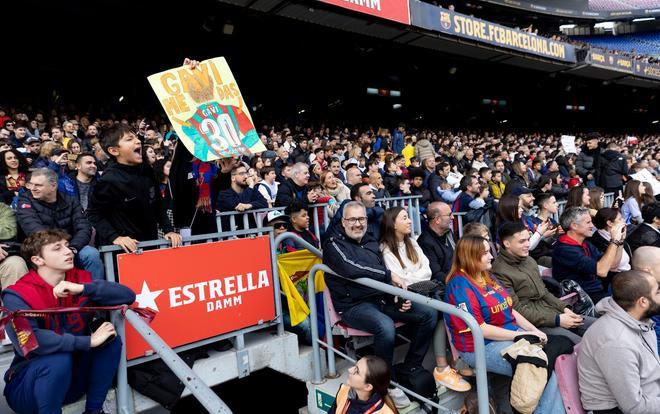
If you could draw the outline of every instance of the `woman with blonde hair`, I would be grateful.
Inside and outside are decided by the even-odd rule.
[[[412,222],[406,209],[397,206],[386,210],[381,221],[380,240],[382,253],[386,268],[403,279],[408,287],[416,283],[431,280],[432,273],[428,259],[424,254],[416,240],[411,237],[412,231]],[[436,326],[433,337],[433,344],[436,361],[436,366],[433,373],[437,384],[461,392],[467,391],[472,387],[454,369],[450,367],[446,356],[447,340],[444,322],[440,320]]]
[[[479,324],[482,330],[486,347],[486,371],[508,376],[512,376],[512,365],[499,353],[513,344],[516,337],[524,334],[538,336],[542,343],[547,342],[547,336],[514,309],[512,299],[506,290],[490,273],[492,257],[488,241],[482,237],[468,236],[460,239],[455,248],[452,266],[448,274],[445,296],[445,302],[458,307],[471,314]],[[453,344],[464,361],[474,368],[476,362],[473,337],[466,323],[460,318],[450,315],[445,315],[445,320],[451,334]]]
[[[320,178],[320,182],[326,192],[331,196],[339,203],[343,202],[345,200],[350,199],[350,189],[343,183],[330,171],[326,170],[321,173]]]

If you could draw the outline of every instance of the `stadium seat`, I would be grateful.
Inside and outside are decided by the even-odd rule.
[[[347,338],[353,336],[361,337],[372,336],[372,334],[367,332],[352,328],[343,322],[340,315],[336,311],[332,302],[330,293],[327,287],[323,291],[325,304],[328,308],[330,319],[330,323],[333,329],[333,335],[341,335]],[[396,322],[395,327],[403,326],[404,324],[400,322]]]
[[[641,55],[656,56],[660,56],[660,33],[656,32],[649,32],[647,33],[638,33],[627,35],[622,35],[614,36],[610,35],[590,36],[574,36],[573,39],[587,43],[604,49],[617,50]]]
[[[560,392],[564,405],[567,414],[586,414],[581,404],[578,380],[577,361],[577,354],[579,351],[579,345],[576,345],[572,354],[562,355],[557,358],[555,365],[555,371],[557,376],[557,380]]]

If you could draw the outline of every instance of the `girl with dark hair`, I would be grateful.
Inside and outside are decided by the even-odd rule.
[[[604,190],[600,187],[596,187],[589,188],[589,195],[590,201],[589,206],[591,216],[594,217],[599,210],[605,207],[604,204],[605,198],[604,194]]]
[[[171,161],[167,159],[162,159],[156,161],[153,165],[154,174],[159,185],[162,201],[166,207],[167,215],[171,225],[174,226],[173,217],[173,200],[172,191],[169,178],[171,166]],[[163,237],[162,229],[159,228],[159,237]]]
[[[498,229],[502,224],[509,222],[515,222],[520,221],[523,213],[523,209],[521,205],[518,196],[511,194],[506,194],[500,199],[496,213],[496,225]]]
[[[348,370],[347,384],[342,384],[337,392],[335,400],[327,414],[398,414],[398,410],[388,393],[388,387],[391,377],[391,369],[384,360],[375,356],[367,355],[358,360],[355,365]]]
[[[263,160],[261,156],[254,156],[250,161],[250,167],[256,170],[258,176],[259,175],[260,175],[261,170],[265,165]]]
[[[644,202],[642,194],[644,194],[646,184],[637,180],[631,180],[626,186],[624,192],[624,200],[625,200],[621,209],[621,213],[626,224],[626,225],[633,224],[641,224],[643,221],[641,213],[641,207],[643,206]]]
[[[611,241],[611,232],[616,225],[624,222],[622,215],[617,209],[609,208],[601,208],[593,219],[593,224],[597,229],[589,240],[600,252],[604,254]],[[631,266],[630,262],[632,257],[632,251],[628,243],[624,241],[623,248],[620,261],[613,265],[605,279],[601,279],[603,287],[606,291],[612,279],[617,273],[631,270]],[[626,236],[626,229],[624,226],[623,236],[624,240]]]
[[[28,163],[24,156],[18,151],[13,149],[0,152],[0,196],[2,201],[11,206],[14,199],[19,195],[19,191],[24,187],[26,180],[26,175],[28,172]]]
[[[583,207],[588,208],[591,202],[589,189],[585,187],[579,186],[570,189],[568,193],[568,198],[566,206],[565,204],[565,209],[576,207]]]
[[[381,249],[386,267],[393,273],[400,276],[407,285],[430,280],[432,275],[428,259],[424,254],[417,242],[411,237],[412,231],[412,221],[409,217],[406,209],[399,207],[394,207],[385,211],[381,223],[380,237]],[[434,375],[437,383],[459,392],[470,390],[470,386],[454,369],[449,366],[446,355],[447,341],[444,323],[440,322],[435,327],[433,342],[436,364]]]

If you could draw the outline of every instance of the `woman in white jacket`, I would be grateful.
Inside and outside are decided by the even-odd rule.
[[[385,211],[382,219],[380,237],[381,249],[386,267],[393,273],[399,276],[407,285],[430,280],[432,274],[428,259],[424,254],[416,241],[411,237],[412,229],[412,222],[408,215],[407,210],[401,207],[394,207]],[[444,323],[441,317],[434,332],[433,344],[436,361],[436,367],[433,374],[437,384],[460,392],[467,391],[471,388],[470,384],[461,377],[454,369],[450,367],[446,356],[447,348],[447,337]]]

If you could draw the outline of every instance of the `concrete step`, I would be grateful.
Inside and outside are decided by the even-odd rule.
[[[272,331],[263,330],[251,333],[245,336],[245,347],[246,353],[242,353],[241,362],[245,362],[250,373],[267,367],[304,382],[310,380],[312,376],[312,348],[307,346],[299,348],[297,335],[287,332],[281,336]],[[210,357],[196,361],[193,370],[210,387],[239,378],[239,366],[238,353],[234,348],[224,352],[208,351]],[[135,412],[154,414],[164,412],[159,404],[133,390]],[[63,408],[63,414],[77,414],[84,411],[84,399]],[[8,368],[13,358],[13,352],[5,352],[0,355],[0,373],[4,373]],[[111,413],[116,413],[116,403],[115,390],[111,390],[106,401],[106,407]],[[6,404],[6,400],[1,396],[0,401],[0,413],[13,413]],[[186,388],[181,397],[191,395],[190,391]],[[4,381],[0,380],[0,392],[4,387]],[[243,360],[247,355],[247,361]]]

